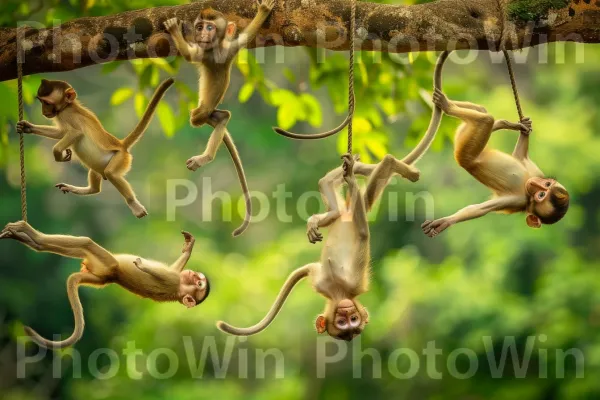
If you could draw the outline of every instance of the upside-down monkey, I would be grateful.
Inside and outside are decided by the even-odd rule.
[[[319,190],[328,209],[326,213],[314,215],[307,221],[307,236],[311,243],[322,241],[324,236],[318,230],[323,227],[329,227],[329,235],[323,248],[320,261],[299,268],[288,277],[268,314],[257,324],[248,328],[238,328],[221,321],[217,323],[218,328],[227,333],[240,336],[252,335],[262,331],[274,320],[294,286],[304,278],[310,277],[315,291],[325,297],[326,301],[324,312],[316,318],[315,327],[319,334],[326,332],[334,338],[349,341],[361,333],[368,322],[369,316],[366,309],[358,300],[358,296],[368,291],[370,275],[370,233],[366,214],[381,195],[392,177],[397,174],[415,183],[420,178],[420,171],[412,165],[422,157],[435,137],[441,117],[441,110],[436,106],[428,131],[417,147],[403,160],[398,160],[391,155],[386,155],[380,163],[372,165],[358,162],[349,154],[343,156],[344,162],[343,167],[336,168],[319,181]],[[441,71],[449,53],[445,52],[439,58],[435,74],[435,87],[441,87]],[[364,194],[360,193],[355,174],[368,177],[368,182]],[[344,181],[348,188],[348,206],[338,192]]]
[[[198,107],[190,112],[190,122],[193,127],[200,127],[207,124],[214,128],[203,154],[190,158],[187,162],[187,168],[194,171],[213,161],[221,142],[224,142],[234,162],[246,201],[246,215],[243,224],[233,232],[233,236],[241,235],[248,227],[252,213],[250,196],[242,162],[232,138],[227,129],[227,125],[231,117],[231,112],[217,108],[222,102],[230,83],[230,75],[234,60],[239,51],[256,37],[259,30],[268,17],[275,4],[275,0],[257,0],[258,12],[252,21],[236,39],[233,39],[237,29],[235,22],[228,22],[223,14],[211,8],[203,9],[194,23],[193,43],[188,42],[184,37],[182,31],[182,24],[176,17],[165,21],[165,27],[172,37],[179,53],[188,61],[196,65],[199,73],[199,100]]]
[[[423,223],[422,228],[426,235],[434,237],[456,223],[478,218],[492,212],[514,213],[523,212],[527,214],[526,222],[529,227],[539,228],[544,224],[553,224],[561,220],[569,209],[569,194],[565,188],[553,178],[548,178],[529,157],[529,141],[532,125],[530,118],[525,118],[517,124],[504,120],[496,120],[481,106],[466,102],[451,101],[441,90],[436,90],[433,99],[435,104],[447,114],[463,121],[456,134],[454,154],[459,165],[470,173],[473,177],[493,191],[494,197],[490,200],[480,204],[471,205],[450,216]],[[492,133],[503,129],[521,132],[512,155],[487,147]]]
[[[18,133],[34,134],[59,141],[52,149],[56,162],[70,162],[73,151],[84,166],[88,168],[88,187],[79,187],[61,183],[55,186],[64,193],[71,193],[84,196],[100,193],[103,179],[110,181],[120,193],[135,216],[141,218],[147,215],[147,211],[137,198],[131,186],[124,177],[130,171],[133,157],[130,152],[133,146],[139,141],[149,125],[159,103],[165,93],[174,82],[173,79],[166,80],[157,88],[141,119],[135,128],[128,136],[121,140],[108,133],[96,115],[77,100],[77,94],[71,85],[63,81],[52,81],[43,79],[36,95],[42,106],[42,114],[47,118],[53,120],[55,126],[39,126],[26,121],[18,121],[17,128]]]
[[[67,293],[74,314],[75,326],[74,331],[70,337],[61,341],[51,341],[42,337],[30,327],[25,328],[26,333],[39,345],[46,348],[59,349],[73,345],[81,339],[84,329],[84,320],[83,309],[79,298],[78,289],[80,285],[101,287],[114,283],[139,296],[160,302],[178,302],[189,308],[199,305],[207,298],[210,292],[209,282],[204,274],[188,270],[184,270],[191,256],[195,241],[194,237],[186,232],[182,232],[185,240],[181,256],[170,266],[158,261],[142,259],[138,256],[125,254],[113,254],[86,237],[78,237],[59,235],[47,235],[36,230],[23,220],[15,223],[9,223],[0,233],[0,239],[14,239],[39,252],[48,252],[71,258],[82,259],[81,271],[70,275],[67,281]]]

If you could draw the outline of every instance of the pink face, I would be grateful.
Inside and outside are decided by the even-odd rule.
[[[206,296],[208,287],[208,281],[204,274],[189,270],[183,270],[180,275],[180,292],[181,298],[180,302],[187,307],[191,308],[203,301]]]
[[[526,184],[526,189],[527,193],[531,196],[534,201],[538,203],[544,203],[549,196],[548,195],[554,186],[558,184],[557,180],[535,177],[529,179]]]
[[[217,35],[217,24],[213,21],[201,20],[196,23],[195,28],[195,34],[196,42],[201,48],[206,49],[210,49],[214,47],[216,41]]]

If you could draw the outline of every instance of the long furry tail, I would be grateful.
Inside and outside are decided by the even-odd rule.
[[[423,138],[415,148],[403,159],[401,161],[409,165],[416,163],[425,153],[429,148],[435,137],[440,126],[443,113],[439,107],[434,106],[434,108],[428,129]],[[441,90],[442,88],[442,75],[443,67],[451,51],[445,51],[439,56],[434,74],[434,87]]]
[[[132,148],[141,138],[141,137],[148,127],[159,103],[168,89],[174,84],[174,79],[169,78],[159,85],[149,103],[141,119],[135,128],[127,137],[123,139],[123,145],[128,150]]]
[[[275,301],[267,315],[258,323],[251,327],[247,328],[242,328],[234,327],[222,321],[217,322],[217,327],[222,331],[229,334],[237,336],[249,336],[260,332],[267,328],[277,315],[283,306],[284,303],[287,298],[296,284],[309,275],[310,271],[310,266],[305,266],[294,271],[288,278],[281,289]]]
[[[248,227],[251,220],[252,212],[252,202],[249,194],[249,190],[242,162],[236,147],[228,131],[226,131],[223,140],[229,152],[234,163],[240,184],[245,198],[246,206],[246,211],[244,220],[241,226],[234,231],[232,235],[236,237],[245,232]]]

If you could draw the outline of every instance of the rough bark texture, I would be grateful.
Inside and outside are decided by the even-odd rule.
[[[361,49],[394,52],[472,48],[497,51],[503,43],[509,49],[521,48],[547,42],[568,40],[591,43],[600,43],[600,0],[440,0],[432,3],[408,6],[387,5],[364,2],[358,3],[357,22],[357,34]],[[213,0],[172,7],[160,7],[95,18],[81,18],[50,29],[21,28],[18,35],[24,61],[24,74],[66,71],[104,62],[137,58],[162,57],[177,54],[163,26],[165,20],[174,16],[191,24],[201,9],[210,6],[224,13],[226,17],[242,28],[254,17],[257,8],[255,0]],[[278,0],[276,7],[251,48],[277,45],[319,47],[342,51],[348,49],[348,36],[350,0]],[[15,79],[17,71],[17,28],[0,29],[0,81]]]

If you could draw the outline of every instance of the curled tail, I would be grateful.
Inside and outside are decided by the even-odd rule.
[[[127,150],[131,149],[139,140],[148,127],[159,103],[168,89],[174,84],[174,79],[169,78],[159,85],[149,103],[141,119],[135,128],[122,142],[124,146]]]
[[[80,340],[83,334],[85,325],[83,311],[78,292],[78,287],[82,284],[86,284],[99,286],[104,284],[105,282],[96,276],[89,273],[75,273],[70,275],[67,281],[67,290],[68,296],[74,316],[75,326],[73,333],[70,337],[62,341],[51,341],[42,337],[36,331],[29,327],[24,328],[27,335],[31,337],[39,346],[50,349],[60,349],[71,346]]]
[[[234,238],[240,235],[248,228],[251,219],[252,211],[252,204],[249,192],[249,190],[242,162],[236,147],[228,131],[226,131],[223,140],[232,158],[245,199],[246,205],[246,211],[244,221],[241,226],[236,229],[233,233]]]
[[[441,122],[443,112],[439,107],[435,106],[434,107],[431,120],[428,128],[423,138],[415,148],[403,159],[401,161],[409,165],[416,163],[424,154],[428,150],[436,135]],[[442,88],[442,75],[443,67],[451,51],[445,51],[439,55],[434,74],[434,87],[441,90]]]
[[[249,336],[260,332],[267,328],[277,315],[281,309],[285,301],[296,284],[309,275],[310,271],[310,266],[305,266],[294,271],[288,278],[281,289],[275,301],[267,315],[258,323],[251,327],[247,328],[240,328],[234,327],[222,321],[217,322],[217,327],[222,331],[229,334],[237,336]]]
[[[346,127],[349,123],[352,118],[352,112],[346,118],[342,124],[332,130],[323,133],[315,134],[303,135],[290,132],[274,126],[273,130],[277,133],[281,135],[292,139],[301,140],[313,140],[326,138],[334,135],[338,133]]]

